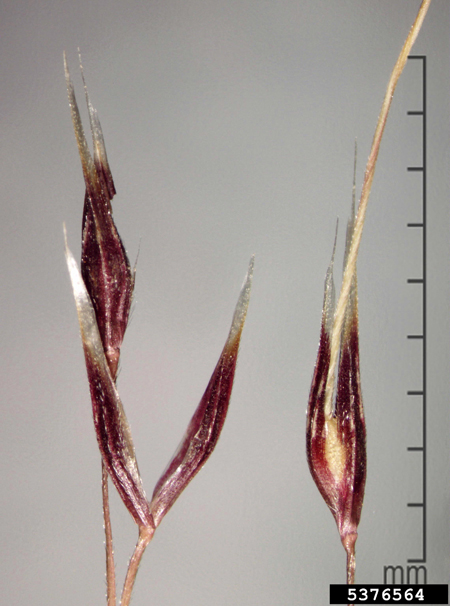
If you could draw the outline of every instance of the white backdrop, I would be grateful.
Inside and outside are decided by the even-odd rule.
[[[83,100],[76,50],[80,46],[92,102],[99,112],[116,187],[114,217],[133,263],[140,245],[134,311],[122,350],[119,388],[133,432],[140,468],[148,496],[174,451],[205,388],[223,346],[250,255],[256,253],[254,281],[228,418],[216,451],[161,524],[143,560],[134,594],[133,605],[304,605],[328,603],[328,584],[345,582],[345,557],[333,519],[310,477],[305,458],[305,413],[319,335],[324,276],[332,249],[336,217],[341,219],[335,278],[339,286],[345,222],[350,208],[354,137],[358,137],[358,188],[390,71],[418,10],[419,1],[203,0],[93,0],[76,2],[3,0],[0,10],[0,54],[1,311],[2,315],[0,461],[0,528],[2,601],[11,606],[103,604],[105,590],[100,468],[77,320],[63,253],[63,220],[73,252],[79,257],[84,185],[67,103],[62,56],[66,50],[80,105]],[[406,111],[420,108],[421,72],[409,62],[396,93],[380,155],[358,263],[362,384],[368,432],[368,480],[357,548],[357,583],[383,583],[383,566],[421,556],[421,515],[405,505],[421,498],[420,456],[405,449],[420,444],[420,403],[405,393],[422,385],[420,351],[405,335],[421,332],[420,287],[405,283],[422,272],[420,237],[405,224],[420,221],[420,181],[405,169],[420,162],[420,129]],[[413,51],[428,56],[428,539],[428,583],[448,583],[449,557],[449,97],[449,2],[434,0]],[[118,577],[121,581],[137,535],[132,519],[113,492],[112,507]]]

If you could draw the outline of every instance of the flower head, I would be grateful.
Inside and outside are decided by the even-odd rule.
[[[366,432],[360,382],[357,293],[356,274],[352,277],[350,293],[345,310],[341,337],[338,343],[339,355],[336,390],[331,364],[332,354],[332,331],[335,315],[333,272],[334,250],[333,257],[327,272],[319,349],[309,399],[307,425],[307,459],[312,476],[320,492],[335,518],[344,548],[350,556],[354,555],[354,547],[363,504],[366,475]],[[347,228],[347,253],[354,229],[354,213]]]
[[[86,186],[83,215],[81,273],[66,243],[66,257],[77,309],[90,389],[97,440],[104,464],[125,505],[139,526],[153,531],[187,485],[203,466],[217,444],[226,416],[231,395],[240,341],[249,301],[254,259],[250,261],[248,272],[240,294],[227,340],[205,392],[192,418],[179,448],[156,485],[151,503],[147,501],[138,467],[130,428],[115,384],[122,342],[128,322],[135,278],[124,247],[113,220],[111,203],[115,189],[108,162],[101,128],[97,113],[90,101],[86,86],[85,90],[94,150],[92,158],[85,136],[66,60],[64,57],[67,88],[73,123]]]

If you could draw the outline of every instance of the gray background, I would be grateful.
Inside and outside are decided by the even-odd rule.
[[[223,345],[250,255],[256,253],[254,282],[229,414],[217,450],[162,523],[143,560],[134,594],[133,605],[280,605],[328,603],[328,584],[345,581],[345,557],[333,519],[310,478],[305,459],[305,412],[318,342],[324,278],[331,252],[337,215],[341,220],[335,278],[339,285],[345,222],[350,208],[354,136],[359,144],[357,183],[359,187],[388,76],[419,6],[419,1],[325,1],[199,0],[58,2],[3,0],[0,10],[0,54],[1,311],[2,315],[0,460],[1,464],[1,601],[9,606],[103,604],[105,590],[99,456],[95,439],[79,331],[64,257],[62,223],[66,222],[70,246],[78,258],[84,186],[65,91],[62,54],[66,49],[80,104],[83,100],[76,51],[80,46],[92,100],[99,113],[118,194],[114,202],[115,219],[133,262],[140,247],[134,311],[122,352],[119,388],[132,429],[140,468],[148,496],[176,447],[208,381]],[[368,481],[357,549],[357,582],[382,583],[384,564],[401,564],[421,554],[420,512],[406,508],[406,502],[420,500],[420,455],[405,450],[421,443],[420,399],[407,398],[406,390],[422,388],[420,345],[405,338],[421,331],[421,287],[405,284],[422,273],[420,233],[405,226],[421,220],[419,176],[406,173],[406,166],[420,163],[420,122],[405,113],[421,106],[421,73],[410,61],[396,93],[379,159],[358,263],[362,381],[368,431]],[[434,0],[414,50],[428,59],[428,582],[447,583],[449,567],[449,99],[449,2]],[[113,492],[112,507],[118,577],[121,582],[137,535],[132,519]]]

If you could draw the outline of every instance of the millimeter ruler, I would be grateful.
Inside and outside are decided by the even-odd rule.
[[[410,521],[421,526],[421,550],[417,553],[412,554],[408,557],[406,566],[402,565],[384,565],[383,580],[384,584],[427,584],[427,578],[427,391],[427,152],[427,81],[426,74],[427,64],[425,55],[413,55],[408,58],[421,73],[422,85],[422,100],[421,107],[415,107],[408,110],[407,114],[411,121],[411,129],[422,130],[421,145],[421,162],[417,165],[405,167],[408,173],[419,173],[421,178],[422,216],[407,223],[407,230],[418,230],[421,235],[421,244],[422,268],[418,275],[414,275],[407,278],[407,283],[411,290],[411,298],[421,299],[422,317],[422,326],[420,330],[406,335],[410,347],[421,347],[422,374],[421,385],[411,385],[407,390],[407,396],[411,406],[421,408],[421,442],[412,444],[407,447],[407,451],[411,454],[411,466],[421,466],[421,498],[415,501],[406,503],[408,518],[415,517]]]

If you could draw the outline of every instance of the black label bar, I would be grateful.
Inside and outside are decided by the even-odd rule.
[[[395,604],[399,605],[412,604],[426,605],[431,604],[435,605],[448,604],[448,585],[352,585],[334,584],[330,586],[330,604]]]

